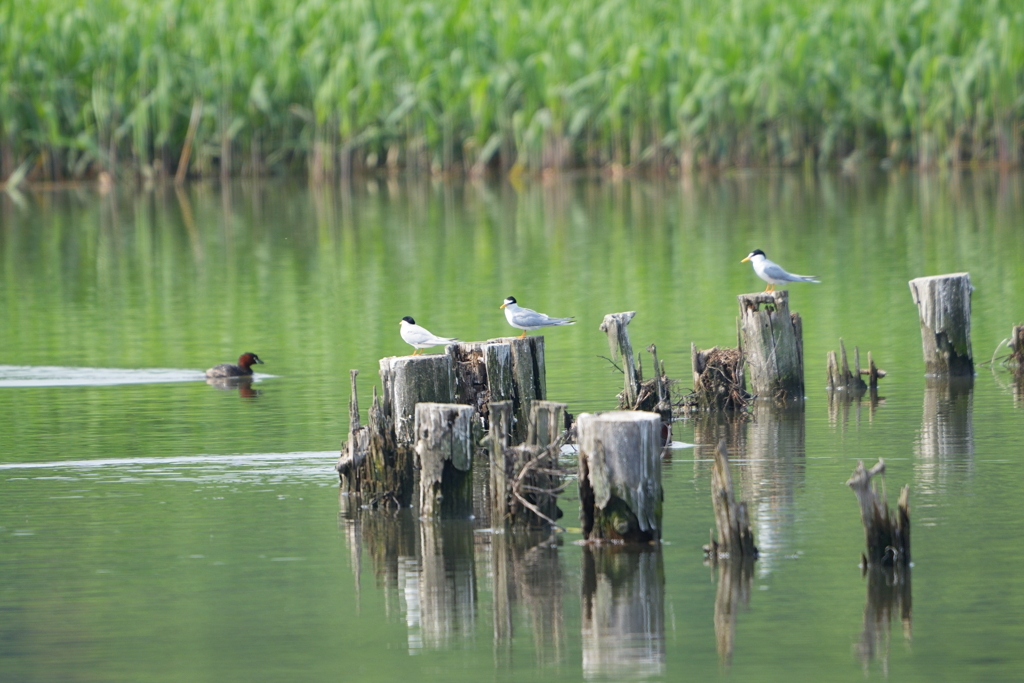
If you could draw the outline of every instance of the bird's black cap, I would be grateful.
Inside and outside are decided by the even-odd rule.
[[[765,256],[765,254],[761,249],[757,249],[755,250],[749,254],[749,258],[754,256],[759,255]]]
[[[414,319],[410,316],[403,316],[402,320],[410,324],[415,324],[415,323]]]
[[[513,304],[517,303],[516,299],[512,296],[508,296],[507,298],[506,296],[505,303],[508,304]]]

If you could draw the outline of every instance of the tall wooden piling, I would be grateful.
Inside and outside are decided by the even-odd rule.
[[[415,428],[416,442],[415,449],[418,459],[420,472],[419,495],[419,511],[421,516],[428,517],[437,515],[444,511],[450,514],[468,513],[472,506],[472,474],[473,450],[472,425],[473,407],[458,404],[418,403],[415,408]]]
[[[802,330],[802,321],[798,313],[790,313],[788,306],[788,290],[781,290],[773,292],[739,295],[740,318],[738,323],[741,349],[747,363],[753,393],[761,397],[776,399],[802,399],[804,395],[804,380]]]
[[[661,480],[661,417],[654,413],[635,411],[614,411],[598,414],[581,414],[577,421],[579,453],[579,484],[582,528],[586,540],[622,540],[634,542],[655,542],[660,540],[663,494]]]
[[[891,514],[883,493],[879,493],[877,485],[872,482],[872,478],[885,472],[885,460],[879,459],[878,463],[870,469],[865,469],[863,461],[859,461],[847,484],[857,496],[861,512],[862,521],[865,531],[867,550],[864,556],[866,566],[908,567],[911,561],[910,548],[909,486],[904,486],[900,493],[896,515]]]
[[[914,302],[918,309],[921,329],[923,353],[927,374],[937,376],[972,376],[974,372],[970,333],[971,299],[972,288],[969,273],[952,274],[917,278],[910,281],[909,285]]]

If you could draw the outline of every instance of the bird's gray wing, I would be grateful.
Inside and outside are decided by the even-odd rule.
[[[773,262],[769,262],[764,265],[763,271],[766,276],[773,279],[787,281],[795,281],[799,280],[801,276],[795,276],[789,273]]]

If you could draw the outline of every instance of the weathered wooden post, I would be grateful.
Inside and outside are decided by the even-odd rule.
[[[341,454],[336,467],[340,479],[350,492],[356,492],[360,490],[360,475],[365,472],[362,466],[369,451],[370,434],[368,428],[360,425],[356,377],[360,371],[353,368],[350,372],[350,387],[351,391],[349,406],[350,427],[347,440],[343,445]]]
[[[647,546],[584,546],[582,557],[581,647],[584,679],[635,680],[663,677],[665,668],[664,571],[661,545]]]
[[[512,436],[515,444],[526,441],[531,401],[546,399],[546,376],[543,335],[524,338],[513,337],[493,339],[485,342],[450,344],[445,351],[455,369],[456,402],[474,406],[478,413],[485,415],[488,403],[509,400],[514,401]]]
[[[927,374],[938,376],[973,376],[974,372],[970,333],[971,296],[972,288],[969,273],[957,273],[946,275],[923,277],[910,280],[909,286],[919,313],[923,353]]]
[[[621,358],[623,364],[624,382],[624,389],[620,399],[620,409],[636,409],[642,380],[634,362],[633,352],[627,328],[630,321],[636,315],[635,311],[606,314],[599,329],[607,334],[612,359]]]
[[[859,377],[862,373],[860,366],[859,347],[854,348],[854,372],[850,371],[844,341],[840,338],[840,347],[841,367],[837,359],[836,351],[829,351],[827,355],[827,388],[830,392],[843,391],[847,397],[856,397],[862,395],[867,388],[867,384]]]
[[[415,408],[415,448],[420,468],[419,499],[420,515],[426,517],[438,515],[443,509],[452,515],[470,511],[472,504],[472,481],[471,476],[474,446],[472,435],[473,407],[458,404],[418,403]]]
[[[400,444],[411,445],[415,439],[415,404],[422,402],[454,403],[454,382],[452,362],[450,356],[439,354],[420,356],[387,357],[379,361],[386,406],[390,405],[394,425],[395,437]]]
[[[586,540],[622,540],[634,542],[655,542],[660,541],[663,493],[661,481],[661,417],[654,413],[635,411],[614,411],[598,414],[581,414],[577,421],[579,453],[579,480],[582,529]]]
[[[720,559],[729,559],[739,562],[745,559],[756,559],[758,553],[749,524],[749,519],[746,503],[735,501],[725,439],[721,439],[716,449],[712,471],[712,483],[711,492],[718,539],[712,538],[705,551],[712,561],[716,562]]]
[[[1015,374],[1018,380],[1024,379],[1024,325],[1018,325],[1013,328],[1011,335],[1010,347],[1011,353],[1008,362],[1016,366]]]
[[[872,478],[879,474],[884,474],[885,466],[883,459],[879,459],[878,463],[870,469],[865,469],[863,461],[859,461],[850,479],[846,482],[857,496],[861,512],[862,522],[864,526],[867,550],[863,558],[865,567],[879,566],[894,567],[902,569],[909,567],[911,561],[910,546],[909,487],[904,485],[899,498],[897,517],[891,514],[886,499],[878,494],[877,487],[873,485]]]
[[[693,391],[696,398],[698,410],[735,410],[744,408],[752,397],[747,393],[744,369],[744,358],[739,348],[734,349],[714,347],[708,350],[700,350],[691,342],[691,362],[694,385]]]
[[[562,514],[557,505],[557,494],[561,492],[560,477],[557,472],[558,447],[565,404],[546,401],[532,401],[529,429],[529,438],[526,444],[509,447],[506,424],[511,411],[508,401],[491,405],[492,420],[490,442],[491,464],[492,526],[496,526],[504,520],[520,525],[533,526],[546,523],[551,524]]]
[[[802,333],[802,321],[798,313],[790,313],[788,306],[788,290],[780,290],[773,292],[739,295],[740,318],[738,323],[741,350],[748,366],[753,394],[774,399],[804,399],[804,379]]]

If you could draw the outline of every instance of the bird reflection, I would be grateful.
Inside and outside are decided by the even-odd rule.
[[[254,399],[263,392],[252,387],[253,382],[251,378],[207,378],[205,383],[220,390],[227,391],[237,390],[240,398],[247,399]]]

